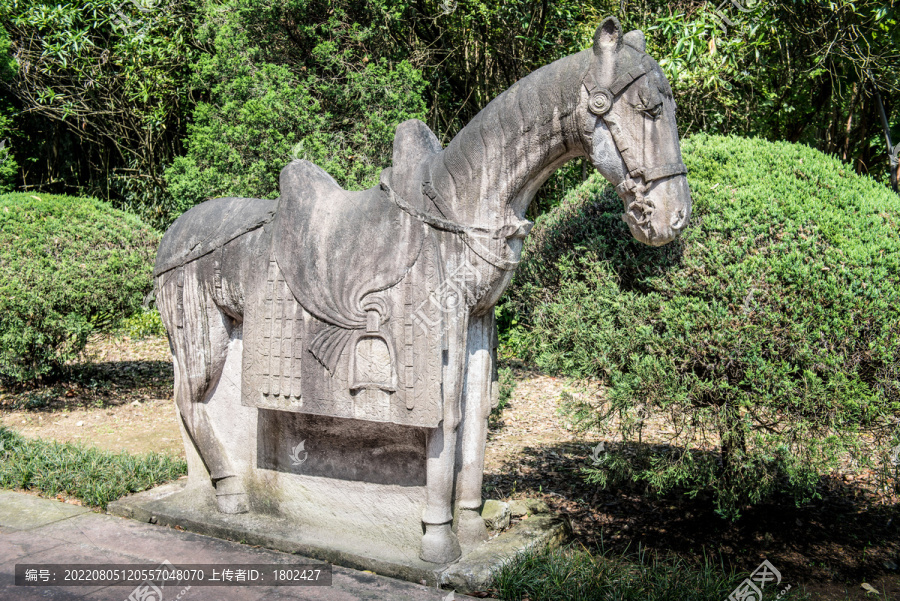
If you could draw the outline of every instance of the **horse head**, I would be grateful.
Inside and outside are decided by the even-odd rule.
[[[618,19],[611,17],[604,20],[595,32],[592,62],[584,76],[579,107],[585,150],[597,170],[614,185],[625,206],[624,219],[637,241],[658,247],[671,241],[687,226],[691,211],[691,197],[680,149],[672,90],[660,67],[645,51],[644,35],[636,30],[623,35]]]

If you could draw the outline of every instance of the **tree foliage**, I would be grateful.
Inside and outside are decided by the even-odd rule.
[[[10,145],[10,136],[13,126],[13,121],[11,117],[12,109],[6,99],[0,97],[0,193],[11,191],[14,187],[16,174],[18,167]],[[12,80],[15,75],[15,63],[10,56],[9,52],[11,44],[8,36],[4,30],[0,29],[0,82]]]
[[[801,142],[841,158],[858,172],[884,176],[888,162],[875,104],[880,94],[891,120],[895,140],[900,138],[900,33],[897,0],[800,0],[790,3],[682,1],[540,0],[335,0],[98,0],[52,3],[47,0],[0,0],[0,24],[9,36],[17,74],[4,88],[15,120],[6,126],[13,136],[20,187],[53,191],[81,191],[108,198],[162,225],[195,200],[226,192],[271,195],[276,163],[288,160],[292,146],[303,142],[302,155],[327,165],[342,183],[355,188],[369,183],[378,167],[387,166],[389,130],[407,116],[422,115],[445,143],[493,97],[535,68],[588,46],[599,19],[610,13],[647,34],[649,51],[660,60],[675,89],[683,134],[701,131]],[[553,177],[539,194],[533,213],[544,211],[587,174],[577,162]]]
[[[179,152],[186,106],[191,102],[184,83],[193,54],[192,33],[196,3],[191,0],[148,1],[84,0],[56,3],[39,0],[5,0],[0,3],[0,21],[12,40],[11,52],[17,64],[16,76],[7,87],[33,130],[42,131],[48,139],[24,141],[35,146],[32,159],[39,164],[24,182],[31,187],[60,191],[85,189],[118,199],[122,205],[137,208],[152,203],[162,190],[162,170]],[[47,127],[47,120],[58,127]]]
[[[292,40],[278,24],[296,17],[291,11],[307,7],[305,2],[262,3],[255,0],[236,0],[225,5],[209,6],[207,23],[199,32],[197,40],[207,48],[195,65],[195,87],[209,91],[208,98],[196,104],[186,140],[187,153],[176,160],[166,175],[173,200],[169,222],[195,203],[210,197],[232,195],[276,197],[279,170],[293,158],[304,158],[322,166],[345,187],[353,189],[374,185],[381,169],[390,164],[395,125],[409,118],[424,117],[425,107],[421,92],[424,84],[418,72],[405,61],[394,63],[364,47],[371,33],[360,26],[346,28],[348,15],[336,8],[315,34]]]
[[[646,22],[652,53],[662,58],[659,62],[668,75],[678,98],[680,125],[685,133],[704,132],[762,136],[770,139],[804,143],[849,162],[860,173],[884,174],[887,166],[884,139],[876,106],[876,93],[881,95],[889,114],[895,114],[893,138],[900,136],[900,21],[897,2],[890,0],[841,1],[807,0],[791,3],[767,3],[755,1],[715,6],[702,2]]]

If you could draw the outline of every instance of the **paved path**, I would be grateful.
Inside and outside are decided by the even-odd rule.
[[[96,513],[84,508],[20,493],[0,491],[0,600],[29,601],[33,599],[51,600],[124,601],[133,593],[134,587],[109,586],[67,587],[18,587],[14,585],[15,563],[51,564],[128,564],[143,563],[155,568],[165,560],[175,564],[294,564],[310,561],[302,557]],[[474,599],[470,597],[376,575],[334,566],[332,587],[266,587],[262,586],[224,587],[192,587],[188,590],[166,588],[162,601],[293,601],[302,600],[335,601],[377,600],[392,601],[436,601]]]

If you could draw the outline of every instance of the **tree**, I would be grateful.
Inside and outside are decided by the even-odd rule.
[[[821,0],[803,0],[793,3],[740,2],[717,9],[706,3],[688,3],[684,8],[661,17],[644,16],[651,47],[672,82],[678,100],[680,125],[687,134],[699,131],[763,136],[771,140],[802,142],[843,159],[861,173],[886,174],[887,163],[875,95],[879,89],[889,114],[900,106],[900,32],[898,7],[896,1],[875,0],[828,2]]]
[[[186,82],[190,62],[196,50],[192,42],[194,0],[172,0],[163,4],[149,1],[88,0],[51,4],[37,0],[4,0],[0,5],[0,22],[12,41],[10,51],[18,66],[14,79],[3,86],[21,107],[22,119],[33,118],[29,125],[50,139],[29,141],[38,149],[44,143],[53,156],[65,154],[62,167],[54,160],[26,176],[25,186],[58,189],[81,189],[106,197],[118,197],[120,204],[147,214],[162,190],[162,170],[180,151],[186,108],[192,103]],[[47,128],[46,121],[59,125]]]
[[[12,129],[11,107],[7,101],[0,96],[0,193],[12,190],[18,166],[14,157],[10,144],[9,135]],[[4,30],[0,29],[0,82],[12,80],[15,75],[15,63],[9,56],[10,41]]]
[[[209,92],[195,107],[185,143],[187,150],[165,174],[173,201],[166,217],[168,221],[204,198],[229,195],[276,197],[279,171],[293,158],[307,159],[325,168],[342,185],[353,190],[374,185],[382,168],[390,164],[395,126],[406,119],[424,116],[423,79],[406,60],[392,61],[384,47],[375,42],[374,27],[355,23],[352,12],[337,4],[326,10],[312,2],[285,1],[231,0],[222,4],[208,3],[206,25],[198,31],[198,39],[205,49],[194,65],[194,86]]]

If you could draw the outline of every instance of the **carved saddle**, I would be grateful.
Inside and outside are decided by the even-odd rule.
[[[378,187],[359,192],[344,191],[325,171],[307,161],[294,161],[281,172],[281,195],[272,225],[272,244],[267,276],[247,300],[244,326],[243,403],[268,408],[434,427],[441,420],[442,313],[429,295],[441,285],[441,262],[432,230],[400,208]],[[421,180],[416,171],[428,156],[441,149],[437,140],[422,122],[404,122],[395,136],[394,170],[383,174],[399,192],[421,204]]]

